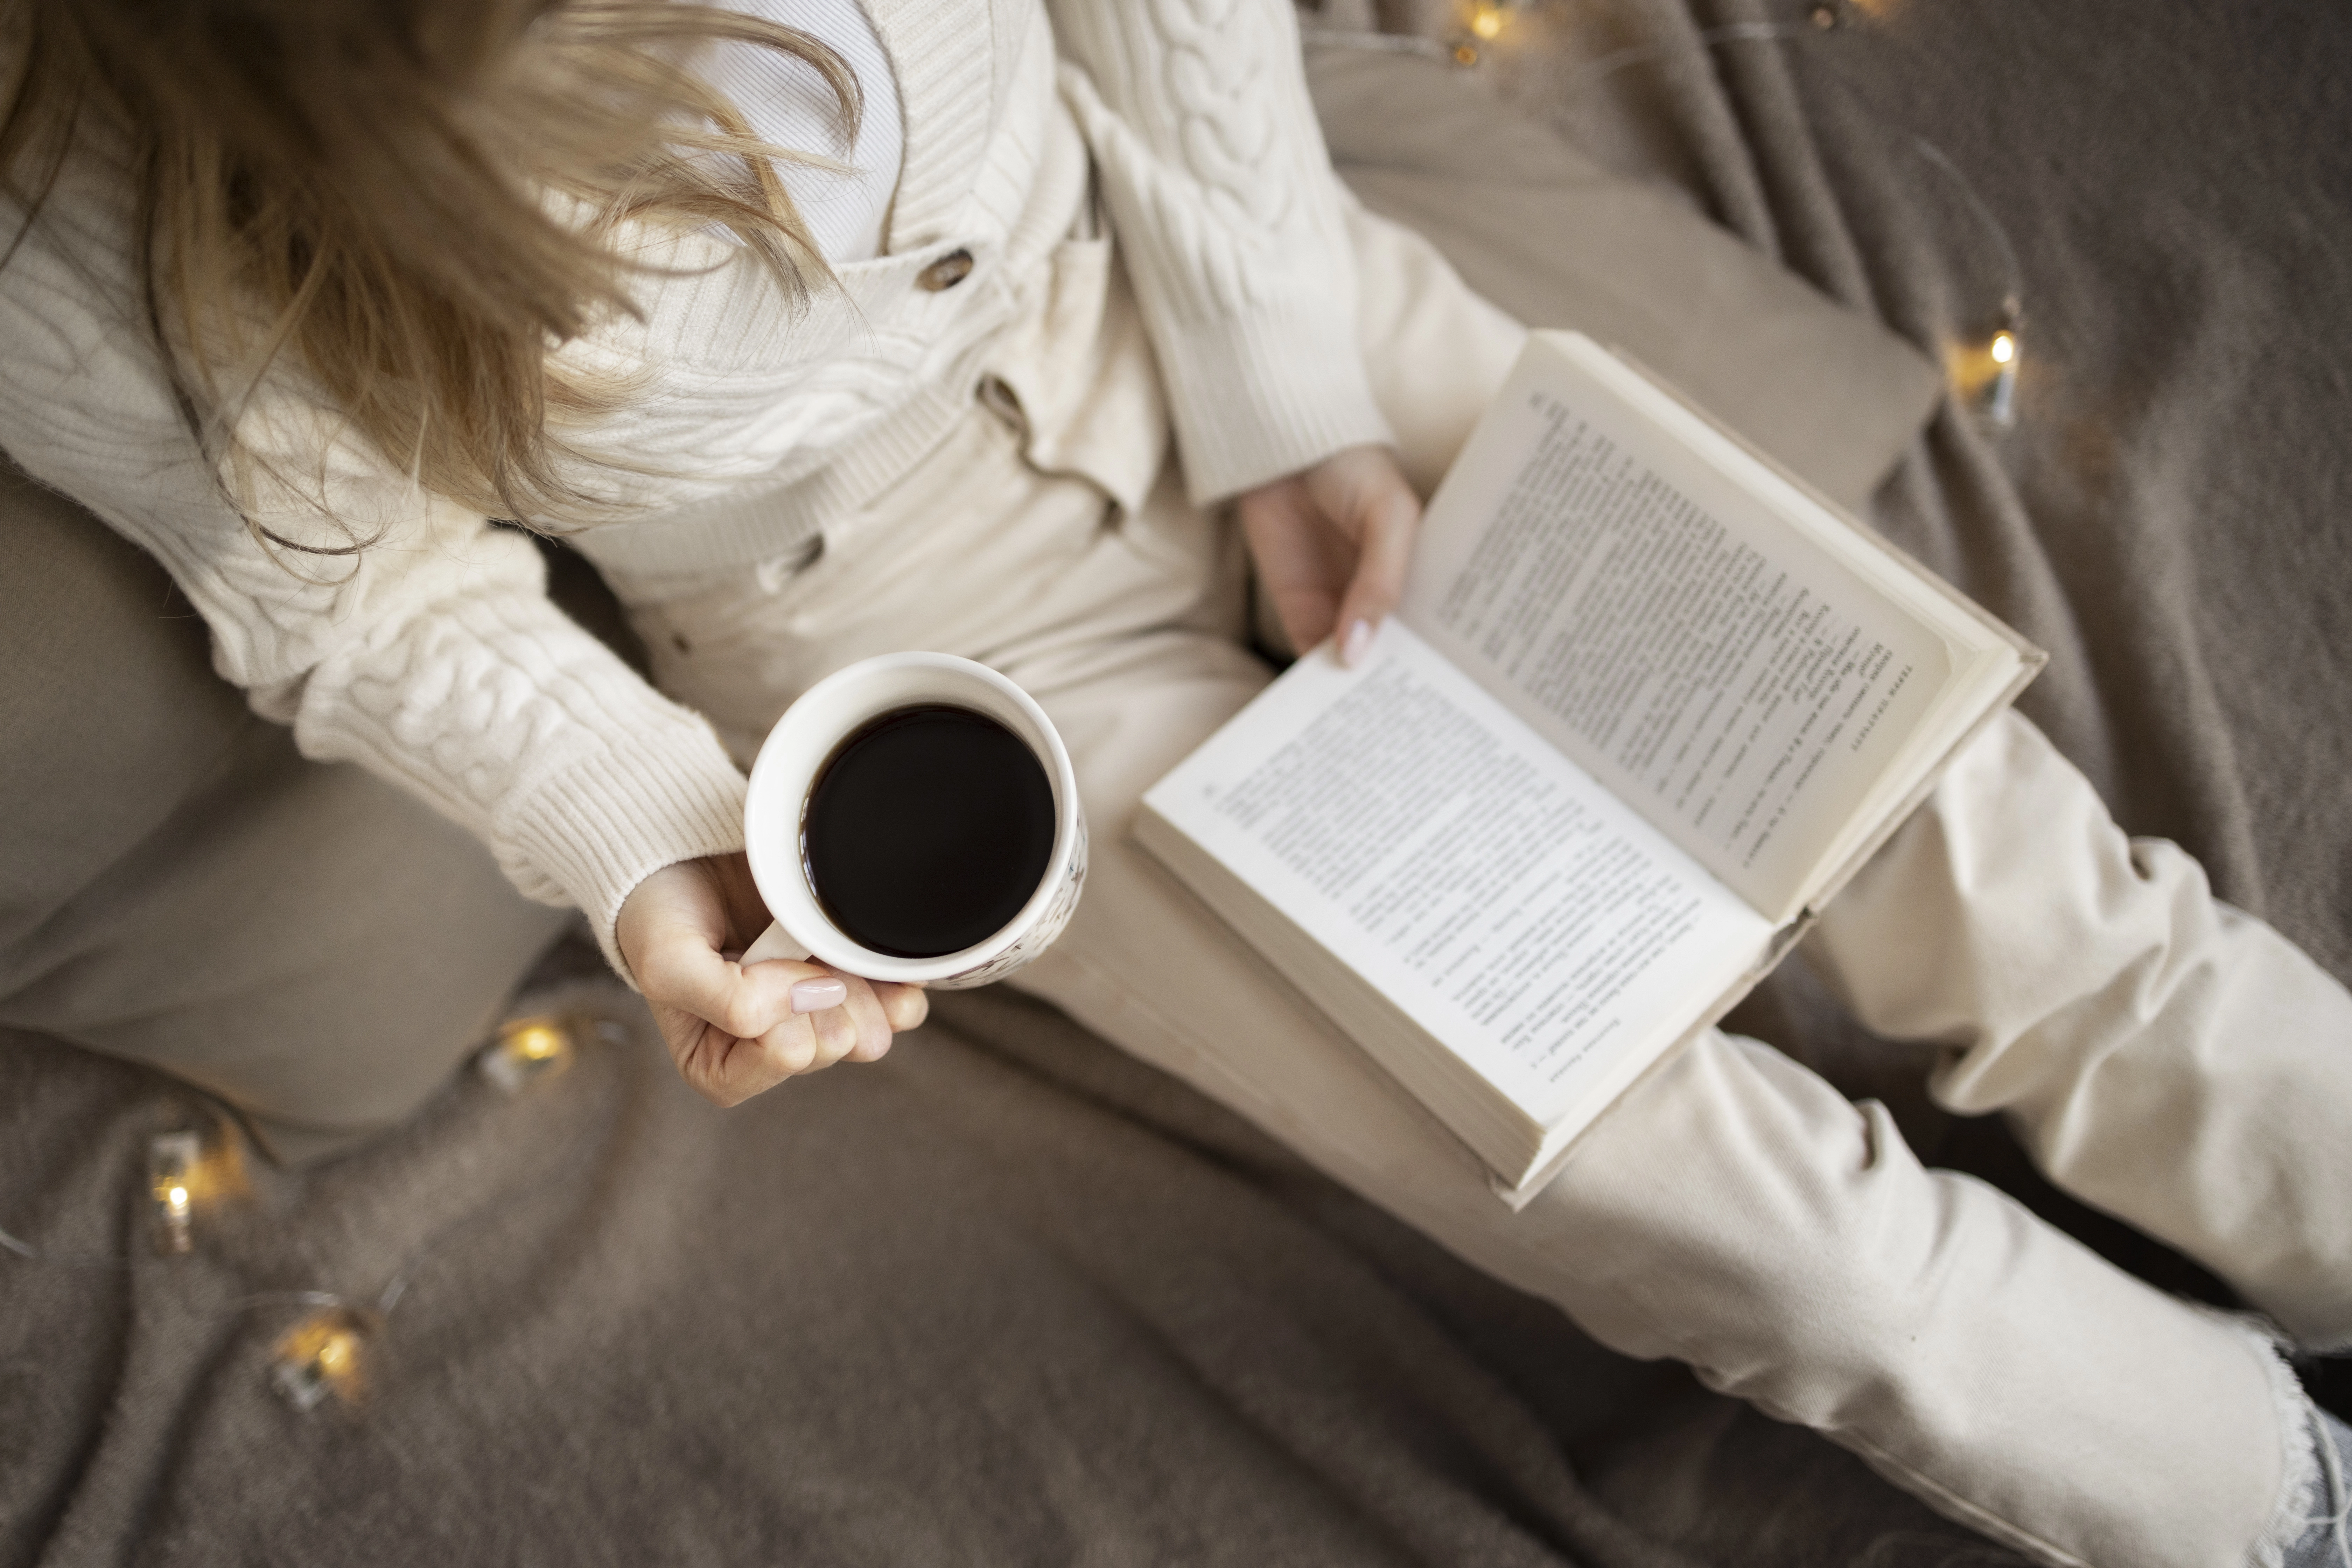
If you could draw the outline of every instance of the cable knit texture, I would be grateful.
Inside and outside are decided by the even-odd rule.
[[[1146,0],[1132,9],[1151,18],[1150,28],[1132,26],[1128,7],[1055,0],[1068,95],[1103,169],[1106,190],[1166,382],[1192,499],[1205,505],[1303,467],[1301,456],[1390,437],[1353,347],[1356,283],[1339,192],[1303,81],[1296,20],[1290,7],[1244,0]]]
[[[636,317],[615,317],[561,351],[578,368],[627,374],[643,391],[627,412],[566,437],[599,459],[576,473],[606,504],[573,539],[632,604],[791,552],[830,517],[871,498],[944,436],[1087,203],[1090,149],[1162,373],[1192,495],[1206,503],[1386,433],[1351,336],[1354,283],[1335,183],[1297,71],[1297,36],[1286,0],[1055,0],[1050,23],[1040,0],[866,0],[895,74],[905,119],[904,154],[882,257],[842,267],[840,289],[795,308],[755,261],[709,233],[635,236],[649,270]],[[161,559],[212,630],[216,667],[319,760],[352,760],[404,786],[482,837],[527,895],[585,910],[613,959],[612,923],[630,889],[661,865],[740,847],[741,778],[703,719],[658,695],[550,605],[530,542],[425,495],[284,366],[238,425],[239,442],[268,463],[218,470],[186,429],[142,321],[130,195],[119,155],[93,131],[0,278],[0,447]],[[247,519],[307,545],[368,544],[356,555],[316,556],[265,546]],[[961,249],[975,265],[960,287],[926,289],[924,268]]]

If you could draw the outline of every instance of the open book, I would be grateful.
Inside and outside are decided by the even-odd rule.
[[[1328,647],[1310,652],[1146,795],[1136,837],[1485,1160],[1507,1200],[1523,1204],[1559,1167],[1573,1137],[1670,1048],[1717,1019],[1780,959],[1823,902],[1920,801],[1954,750],[2022,689],[2046,656],[1616,357],[1578,333],[1538,333],[1431,503],[1405,602],[1360,669],[1342,669]]]

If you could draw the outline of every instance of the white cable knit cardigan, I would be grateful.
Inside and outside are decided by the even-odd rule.
[[[1305,92],[1289,0],[866,0],[903,100],[906,151],[882,258],[842,268],[842,288],[794,313],[763,268],[712,234],[644,236],[650,258],[685,268],[639,289],[643,318],[609,321],[562,353],[637,376],[644,395],[583,440],[640,471],[599,470],[599,482],[632,516],[575,536],[625,599],[774,558],[922,456],[969,403],[990,353],[1087,199],[1089,151],[1158,361],[1192,495],[1213,502],[1356,443],[1387,438],[1353,340],[1354,283],[1336,184]],[[664,864],[740,847],[741,778],[702,719],[659,696],[551,605],[530,542],[421,491],[287,374],[257,398],[239,437],[302,482],[247,501],[279,534],[326,544],[382,531],[357,557],[270,556],[256,542],[184,425],[141,320],[126,181],[95,140],[79,152],[0,279],[0,447],[160,558],[211,627],[216,668],[319,760],[352,760],[407,788],[481,837],[527,895],[583,909],[615,963],[611,927],[628,891]],[[969,278],[942,289],[931,265],[961,250],[974,259]]]

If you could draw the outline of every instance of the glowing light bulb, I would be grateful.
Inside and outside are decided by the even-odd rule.
[[[345,1404],[355,1403],[363,1392],[364,1348],[372,1330],[369,1321],[348,1308],[337,1306],[314,1312],[297,1322],[278,1340],[269,1377],[272,1387],[295,1408],[309,1413],[331,1395]]]
[[[560,1074],[572,1063],[577,1052],[569,1020],[540,1016],[509,1020],[478,1059],[483,1076],[507,1094],[516,1093],[533,1081]]]
[[[2021,342],[2014,328],[2004,328],[1994,332],[1985,351],[1992,367],[1985,390],[1983,408],[1987,419],[1995,428],[2007,429],[2014,424],[2016,416],[2016,386],[2020,366]]]
[[[1471,32],[1481,40],[1491,41],[1500,35],[1506,24],[1506,16],[1501,5],[1494,4],[1480,4],[1473,8],[1468,26]]]
[[[203,1140],[198,1131],[184,1131],[159,1135],[151,1141],[149,1151],[150,1190],[152,1195],[154,1237],[158,1250],[166,1254],[185,1254],[193,1250],[193,1217],[204,1159]]]

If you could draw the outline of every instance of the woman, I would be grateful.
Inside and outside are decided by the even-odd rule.
[[[1324,1168],[1628,1353],[1685,1358],[1712,1384],[1827,1432],[1947,1511],[2058,1563],[2270,1562],[2306,1531],[2327,1440],[2258,1325],[2197,1312],[2123,1276],[1983,1187],[1919,1168],[1890,1124],[1767,1048],[1710,1034],[1623,1100],[1524,1213],[1496,1203],[1473,1161],[1125,842],[1139,794],[1267,679],[1240,641],[1252,562],[1292,639],[1360,656],[1401,584],[1419,502],[1516,351],[1518,334],[1415,239],[1350,207],[1324,159],[1281,0],[759,0],[734,10],[542,0],[192,0],[161,16],[133,0],[14,0],[17,82],[0,148],[28,220],[0,279],[0,446],[162,558],[212,626],[218,666],[318,757],[360,761],[475,829],[526,892],[582,908],[616,967],[646,992],[688,1080],[725,1104],[845,1057],[871,1059],[923,1015],[920,994],[803,964],[732,962],[763,918],[740,859],[741,761],[797,690],[865,653],[919,645],[985,659],[1036,694],[1070,743],[1099,849],[1078,921],[1021,983],[1286,1138]],[[1981,741],[1825,921],[1813,953],[1873,1027],[1947,1047],[1938,1089],[1958,1109],[2011,1110],[2055,1178],[2201,1258],[2309,1344],[2352,1340],[2352,1242],[2336,1211],[2352,1147],[2352,1001],[2272,931],[2214,903],[2186,857],[2122,839],[2080,778],[2019,720]],[[536,552],[492,516],[565,532],[622,596],[655,661],[649,688],[546,604]]]

